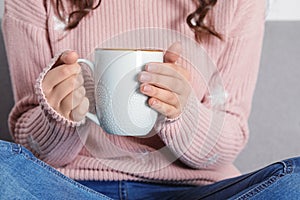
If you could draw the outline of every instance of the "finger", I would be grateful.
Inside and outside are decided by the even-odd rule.
[[[69,94],[80,87],[83,86],[84,82],[83,77],[80,75],[74,75],[70,77],[56,86],[49,95],[50,96],[46,96],[49,103],[54,108],[59,109],[60,105],[59,105],[62,100]]]
[[[159,100],[167,104],[171,105],[176,108],[180,108],[180,102],[178,96],[174,93],[168,90],[167,90],[150,85],[146,84],[142,84],[140,88],[140,91],[144,94],[148,96]]]
[[[88,113],[89,104],[89,100],[85,97],[84,97],[81,103],[75,108],[71,111],[70,115],[70,119],[74,121],[80,121],[84,119],[85,118],[87,111]]]
[[[169,90],[178,94],[184,93],[183,92],[184,88],[184,84],[182,84],[182,80],[175,77],[167,76],[159,74],[154,74],[147,72],[144,71],[140,73],[138,79],[141,83],[146,83],[151,84],[164,89]]]
[[[149,72],[163,75],[170,76],[180,79],[185,78],[185,79],[189,76],[187,75],[188,73],[186,69],[185,69],[181,66],[171,63],[150,63],[145,66],[145,70]]]
[[[52,89],[65,80],[75,75],[79,75],[77,74],[81,73],[81,69],[80,65],[76,63],[77,64],[67,65],[62,65],[54,69],[49,71],[46,75],[44,79],[42,84],[43,90],[46,93],[50,93]]]
[[[69,116],[69,115],[73,109],[77,107],[82,102],[85,97],[86,92],[84,87],[82,86],[80,87],[71,93],[66,96],[61,102],[60,105],[60,110],[64,116]]]
[[[160,100],[154,98],[150,98],[148,101],[149,106],[158,112],[165,116],[169,118],[175,118],[179,116],[181,112],[181,110],[173,106],[160,101]]]
[[[176,42],[174,43],[169,47],[164,55],[164,62],[171,63],[175,63],[177,61],[181,54],[182,50],[182,46],[180,42]]]
[[[53,66],[53,68],[54,68],[63,64],[73,64],[77,62],[79,56],[78,55],[75,51],[70,50],[66,50],[68,51],[63,52],[57,61]]]

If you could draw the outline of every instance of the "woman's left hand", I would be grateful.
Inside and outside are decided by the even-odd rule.
[[[177,62],[180,57],[181,52],[182,48],[180,43],[174,43],[169,47],[164,56],[164,63],[150,63],[146,65],[145,70],[139,74],[139,80],[141,83],[140,90],[144,95],[150,96],[148,102],[149,106],[168,118],[173,119],[178,117],[181,113],[186,104],[191,91],[191,87],[189,82],[190,76],[189,72],[179,64]]]

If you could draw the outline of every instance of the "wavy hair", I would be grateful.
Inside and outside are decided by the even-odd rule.
[[[200,42],[204,35],[212,35],[220,39],[222,39],[221,35],[215,30],[213,24],[208,20],[206,20],[207,15],[212,8],[217,4],[217,0],[194,0],[197,4],[197,8],[194,12],[190,13],[186,19],[188,25],[195,34],[196,40]],[[73,11],[67,14],[67,23],[66,30],[70,30],[76,27],[82,19],[86,16],[93,10],[99,7],[101,3],[101,0],[69,0],[70,5],[73,7]],[[62,0],[53,0],[55,5],[58,16],[61,20],[65,21],[65,15],[66,11],[62,2]]]
[[[222,40],[221,34],[216,31],[212,23],[209,19],[206,19],[207,15],[212,8],[216,5],[217,1],[218,0],[197,0],[198,7],[195,11],[188,15],[186,21],[190,28],[194,31],[197,41],[201,41],[202,37],[205,35],[212,35]]]
[[[61,21],[66,21],[67,25],[65,29],[70,30],[76,28],[80,21],[92,11],[99,7],[101,3],[101,0],[68,0],[68,1],[73,8],[73,9],[74,10],[67,14],[67,18],[65,15],[66,11],[64,6],[62,0],[53,0],[54,4],[56,8],[56,12]]]

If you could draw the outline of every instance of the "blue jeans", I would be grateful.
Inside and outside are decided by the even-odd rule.
[[[291,200],[296,199],[300,199],[300,158],[293,158],[275,163],[257,171],[233,178],[221,181],[210,185],[202,186],[179,186],[163,184],[146,183],[131,181],[75,181],[68,178],[43,162],[34,157],[30,151],[19,145],[12,143],[0,141],[0,199],[93,199],[135,199],[173,199],[178,200],[182,199],[186,200],[199,199],[268,199],[286,199]]]
[[[12,143],[0,141],[0,199],[3,200],[20,199],[31,200],[64,199],[68,200],[81,199],[99,199],[110,199],[102,194],[82,185],[63,175],[50,166],[39,160],[27,149],[19,145]]]

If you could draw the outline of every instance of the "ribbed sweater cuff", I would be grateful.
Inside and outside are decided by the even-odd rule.
[[[217,117],[213,116],[213,112],[209,109],[200,103],[200,102],[194,93],[191,93],[187,103],[180,117],[176,120],[164,120],[161,125],[159,135],[166,145],[175,153],[177,157],[180,157],[184,159],[186,163],[193,167],[197,168],[196,163],[201,163],[200,159],[204,159],[211,150],[216,143],[218,137],[218,133],[220,133],[219,126],[217,128],[213,127],[212,123],[217,120],[218,121]]]
[[[174,140],[175,132],[172,132],[172,129],[177,130],[176,132],[181,132],[182,130],[181,128],[185,127],[184,123],[185,124],[189,125],[186,127],[191,128],[192,124],[196,121],[200,114],[200,104],[194,92],[191,92],[191,93],[188,99],[187,103],[183,109],[181,114],[178,117],[170,119],[165,117],[164,120],[160,120],[161,126],[160,132],[159,134],[162,138],[163,139],[170,139]]]
[[[51,107],[52,106],[48,103],[42,88],[42,83],[44,79],[46,74],[51,70],[53,66],[57,61],[62,54],[64,52],[61,52],[55,56],[51,61],[49,65],[42,71],[37,79],[35,87],[35,92],[38,98],[39,103],[44,111],[45,111],[46,116],[48,116],[55,120],[56,121],[71,127],[76,127],[81,125],[85,123],[85,118],[82,120],[78,122],[73,121],[66,118]]]

